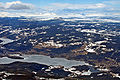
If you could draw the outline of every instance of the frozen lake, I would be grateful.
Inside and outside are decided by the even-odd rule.
[[[61,65],[66,67],[70,67],[80,65],[89,65],[83,61],[81,61],[69,60],[62,58],[50,58],[49,56],[39,55],[24,55],[23,57],[26,59],[13,59],[5,57],[1,58],[0,59],[0,64],[8,64],[16,61],[27,62],[33,62],[41,64],[52,65]]]
[[[13,42],[15,40],[13,40],[6,38],[0,38],[0,40],[4,41],[0,43],[1,44],[3,45],[6,44]]]

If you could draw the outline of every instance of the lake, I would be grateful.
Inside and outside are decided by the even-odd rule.
[[[13,42],[15,40],[13,40],[6,38],[0,38],[0,40],[4,41],[0,43],[1,44],[3,45],[6,44]]]
[[[16,61],[27,62],[33,62],[41,64],[52,65],[61,65],[65,67],[69,67],[81,65],[88,65],[90,64],[83,62],[85,61],[81,61],[69,60],[62,58],[52,58],[48,56],[40,55],[24,55],[21,57],[24,57],[24,59],[13,59],[6,57],[0,58],[0,64],[8,64]]]

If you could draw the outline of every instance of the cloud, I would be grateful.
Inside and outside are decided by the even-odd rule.
[[[49,6],[44,8],[51,9],[51,8],[56,9],[93,9],[102,8],[106,7],[106,5],[102,3],[94,4],[76,4],[62,3],[53,3]]]
[[[95,5],[97,8],[102,8],[106,7],[106,5],[102,3],[99,3]]]
[[[120,4],[120,1],[118,0],[111,0],[109,1],[104,1],[103,3],[108,4],[117,5],[115,4]]]
[[[0,9],[4,9],[3,3],[0,3]]]
[[[0,3],[0,9],[4,9],[9,10],[9,9],[12,10],[19,10],[32,9],[34,8],[34,5],[26,3],[22,3],[21,1],[14,1],[12,2]]]
[[[0,17],[18,17],[20,16],[16,15],[16,13],[13,14],[12,12],[12,14],[8,12],[0,12]]]
[[[103,3],[109,6],[107,7],[112,10],[120,10],[120,0],[111,0],[109,1],[104,1]]]
[[[98,16],[106,16],[106,15],[102,13],[96,13],[98,14],[93,13],[95,14],[91,13],[93,14],[86,14],[87,17]]]
[[[35,13],[22,12],[12,12],[2,11],[4,12],[0,12],[0,17],[18,17],[22,16],[27,17],[37,17],[40,18],[38,17],[43,18],[50,18],[59,17],[54,13],[41,13],[33,12]]]
[[[120,0],[111,0],[107,1],[107,0],[100,3],[90,4],[78,4],[64,3],[53,3],[48,6],[43,9],[45,9],[52,12],[52,11],[58,14],[72,13],[77,14],[87,14],[87,16],[101,16],[110,15],[108,16],[116,15],[120,15],[117,13],[120,13],[120,8],[119,3],[120,5]]]
[[[91,16],[103,16],[108,15],[112,16],[113,15],[120,15],[120,8],[116,6],[115,8],[115,4],[119,4],[120,2],[119,0],[111,0],[109,1],[105,1],[100,3],[92,4],[80,4],[64,3],[52,3],[50,4],[45,7],[41,7],[42,9],[39,8],[34,6],[33,4],[28,3],[24,3],[20,1],[7,2],[5,3],[0,2],[0,17],[10,16],[11,17],[20,16],[24,16],[31,17],[29,16],[45,17],[54,17],[59,15],[59,16],[63,15],[61,16],[66,16],[66,13],[68,17],[72,16],[77,17],[83,17],[84,15]]]

